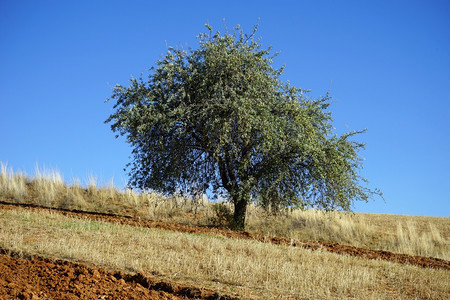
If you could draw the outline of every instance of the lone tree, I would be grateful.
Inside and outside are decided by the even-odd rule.
[[[355,200],[366,201],[375,194],[382,194],[361,185],[367,181],[358,174],[362,166],[358,151],[365,145],[348,139],[361,131],[357,131],[338,136],[332,132],[331,115],[328,111],[330,95],[317,99],[310,99],[308,92],[279,80],[284,68],[274,70],[271,48],[263,49],[259,39],[255,39],[256,26],[251,34],[246,34],[237,26],[232,33],[213,33],[212,28],[206,24],[208,31],[199,35],[199,49],[187,51],[171,48],[163,58],[157,61],[147,80],[131,78],[129,86],[115,85],[111,99],[116,100],[114,111],[104,123],[112,123],[111,130],[126,137],[126,141],[132,145],[133,161],[127,165],[130,177],[129,185],[141,189],[151,189],[167,194],[182,190],[193,194],[206,191],[228,199],[234,205],[233,226],[237,229],[244,229],[247,204],[255,202],[265,207],[314,207],[330,210],[334,209],[349,210]]]

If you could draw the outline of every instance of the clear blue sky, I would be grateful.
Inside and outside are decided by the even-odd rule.
[[[118,83],[126,85],[129,78],[147,70],[166,52],[167,46],[197,46],[196,36],[205,29],[205,22],[223,32],[223,17],[230,28],[239,23],[249,33],[260,18],[259,35],[264,46],[273,45],[274,51],[282,51],[275,61],[276,66],[287,65],[283,79],[296,86],[312,90],[311,96],[321,96],[330,91],[333,98],[332,112],[337,133],[368,128],[368,132],[360,137],[368,146],[361,154],[365,159],[363,174],[370,182],[370,186],[381,188],[387,202],[380,201],[356,204],[354,211],[419,215],[450,216],[450,2],[430,0],[412,1],[211,1],[32,1],[0,0],[0,161],[5,162],[16,171],[21,170],[32,176],[36,163],[43,167],[59,169],[67,182],[79,177],[83,182],[90,175],[96,175],[100,183],[107,183],[112,177],[117,187],[123,187],[127,180],[123,167],[129,161],[130,149],[123,139],[116,139],[104,121],[112,111],[112,103],[103,103],[111,94],[111,87]]]

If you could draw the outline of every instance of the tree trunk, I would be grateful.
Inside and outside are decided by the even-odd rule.
[[[246,210],[249,198],[250,198],[249,195],[242,195],[237,199],[233,199],[234,207],[234,211],[232,228],[236,230],[244,230],[245,224]]]

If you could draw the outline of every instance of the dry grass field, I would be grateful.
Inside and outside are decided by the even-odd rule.
[[[423,268],[380,260],[370,260],[363,258],[248,240],[225,238],[217,235],[184,233],[158,229],[143,228],[73,217],[54,211],[35,211],[20,207],[0,211],[0,247],[18,253],[86,263],[114,270],[150,274],[186,285],[201,286],[229,295],[251,298],[354,299],[444,299],[450,296],[450,270]],[[440,258],[450,260],[450,218],[341,213],[325,213],[317,211],[288,211],[275,216],[268,214],[257,207],[250,207],[247,218],[249,231],[269,236],[278,236],[301,240],[324,241],[407,254]],[[184,224],[205,225],[217,223],[217,217],[212,204],[203,199],[167,198],[154,193],[137,194],[129,190],[120,192],[112,186],[98,187],[93,179],[88,180],[86,189],[79,184],[67,186],[59,173],[38,171],[32,178],[20,173],[14,173],[2,163],[0,178],[0,201],[31,204],[62,209],[92,211]]]

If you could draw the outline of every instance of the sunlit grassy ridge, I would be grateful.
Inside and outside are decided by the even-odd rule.
[[[338,212],[327,213],[320,211],[306,210],[284,211],[275,216],[269,214],[258,207],[250,206],[247,215],[247,230],[265,235],[280,236],[303,240],[314,240],[335,242],[357,246],[416,255],[450,259],[450,218],[406,216],[377,214],[346,213]],[[156,220],[189,224],[202,225],[217,223],[217,216],[213,208],[214,204],[203,199],[194,200],[180,197],[165,197],[156,193],[136,193],[131,190],[120,191],[112,185],[99,187],[91,176],[85,188],[78,183],[67,185],[57,171],[37,171],[34,177],[12,172],[5,164],[1,163],[0,182],[0,200],[21,203],[34,203],[42,206],[129,215]]]

